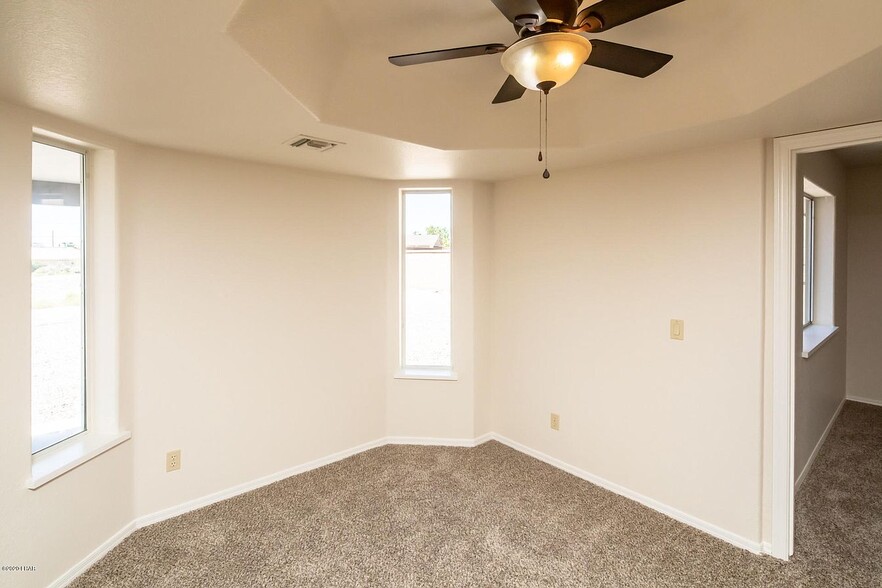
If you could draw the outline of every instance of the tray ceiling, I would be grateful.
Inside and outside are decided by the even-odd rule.
[[[387,55],[490,42],[512,43],[515,32],[488,0],[447,0],[433,3],[408,0],[293,2],[286,0],[154,0],[147,2],[30,0],[5,4],[0,16],[0,98],[81,122],[147,144],[334,172],[381,178],[472,178],[489,180],[534,173],[538,118],[537,94],[530,92],[521,101],[495,106],[489,103],[506,76],[496,55],[402,68],[388,64]],[[828,2],[817,0],[689,0],[604,34],[599,38],[671,53],[675,60],[652,77],[641,79],[584,67],[573,81],[550,95],[550,126],[553,167],[560,168],[727,140],[777,135],[882,118],[882,5],[876,0],[846,0],[831,15]],[[292,149],[284,142],[301,133],[347,144],[324,154]]]

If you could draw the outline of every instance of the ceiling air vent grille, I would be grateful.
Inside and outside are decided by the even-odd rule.
[[[320,152],[327,151],[339,145],[343,144],[342,142],[329,140],[305,135],[300,135],[286,142],[291,147],[300,149],[318,151]]]

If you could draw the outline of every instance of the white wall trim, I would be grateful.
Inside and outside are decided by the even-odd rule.
[[[374,448],[387,445],[387,438],[381,438],[265,476],[143,516],[136,518],[52,583],[48,588],[63,588],[109,552],[135,530],[172,518],[267,485],[295,475],[319,468]]]
[[[882,400],[874,399],[863,397],[848,395],[845,400],[866,404],[877,406],[882,406]]]
[[[773,204],[772,209],[772,273],[771,312],[765,317],[772,330],[772,342],[766,357],[771,369],[772,423],[771,461],[772,465],[771,477],[772,499],[770,510],[772,534],[771,555],[787,561],[793,552],[794,466],[794,419],[795,309],[795,197],[798,188],[796,174],[796,159],[798,154],[814,152],[873,142],[882,138],[882,123],[877,122],[778,138],[773,140],[772,157]]]
[[[32,457],[31,476],[27,485],[28,489],[35,490],[40,487],[108,451],[131,438],[131,432],[123,431],[111,433],[102,433],[91,431],[84,432]]]
[[[380,438],[348,449],[295,466],[201,497],[146,515],[136,518],[134,522],[137,529],[178,516],[192,511],[296,475],[322,467],[374,448],[387,444],[385,438]]]
[[[497,438],[498,437],[494,432],[490,432],[476,438],[474,444],[476,447],[484,443]]]
[[[135,530],[172,518],[267,485],[344,459],[371,449],[387,445],[409,445],[467,447],[475,447],[491,440],[495,440],[511,448],[576,476],[584,480],[642,504],[674,519],[752,553],[768,553],[765,545],[747,539],[650,498],[495,433],[490,432],[473,439],[391,436],[378,439],[262,477],[137,518],[120,530],[51,584],[49,588],[63,588],[109,552]]]
[[[803,359],[809,359],[827,343],[839,331],[839,327],[834,325],[821,325],[813,324],[803,329],[802,338],[802,351],[801,355]]]
[[[386,437],[375,440],[265,476],[149,514],[138,517],[120,530],[51,584],[49,588],[63,588],[109,552],[135,530],[172,518],[267,485],[344,459],[371,449],[387,445],[414,445],[437,446],[474,447],[492,439],[491,432],[474,439],[462,439],[415,437]]]
[[[442,446],[455,447],[475,447],[480,445],[495,438],[495,434],[490,432],[473,439],[463,438],[446,438],[424,437],[390,436],[383,439],[383,444],[400,445]]]
[[[772,313],[766,318],[772,322],[771,366],[772,398],[772,510],[772,555],[786,561],[792,552],[793,474],[793,436],[794,414],[792,396],[795,378],[794,363],[795,245],[793,241],[795,217],[794,207],[796,155],[779,138],[773,141],[773,234],[771,245],[773,252],[772,285]]]
[[[843,398],[818,441],[796,481],[794,492],[798,491],[812,467],[817,456],[820,450],[827,438],[835,422],[839,416],[847,398]]]
[[[442,446],[459,447],[474,447],[479,444],[476,439],[456,438],[411,437],[405,436],[390,436],[385,439],[385,444],[398,445]]]
[[[509,447],[546,463],[614,493],[639,503],[660,513],[740,548],[744,549],[756,554],[763,553],[763,545],[759,542],[748,539],[736,534],[625,487],[526,446],[498,434],[494,434],[493,438]]]
[[[88,555],[49,585],[48,588],[63,588],[70,583],[130,535],[136,529],[135,522],[133,521],[126,525],[112,536],[105,541]]]

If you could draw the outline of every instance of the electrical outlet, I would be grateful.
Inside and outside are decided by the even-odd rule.
[[[558,431],[560,430],[560,415],[553,413],[551,413],[550,418],[550,425],[551,429]]]
[[[167,453],[166,460],[166,471],[169,472],[179,470],[181,469],[181,450],[175,450]]]

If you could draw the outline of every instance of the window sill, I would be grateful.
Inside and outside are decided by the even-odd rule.
[[[71,439],[69,443],[62,443],[55,447],[32,457],[31,477],[28,483],[28,488],[34,490],[131,438],[130,432],[124,431],[113,433],[100,433],[88,432]]]
[[[802,357],[806,359],[810,357],[828,341],[832,338],[839,328],[832,325],[811,325],[803,329],[803,334]]]
[[[451,369],[439,368],[403,368],[394,374],[394,379],[427,380],[435,380],[458,381],[458,374]]]

